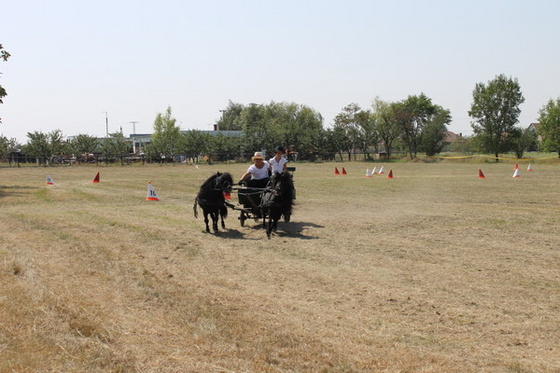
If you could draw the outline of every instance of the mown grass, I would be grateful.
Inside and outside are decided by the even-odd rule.
[[[470,163],[446,161],[437,163],[384,163],[386,173],[393,168],[394,180],[382,175],[363,177],[371,163],[298,164],[295,178],[298,198],[292,223],[282,225],[270,241],[256,222],[240,227],[236,212],[230,211],[226,231],[206,235],[202,220],[193,218],[192,205],[199,184],[214,171],[229,171],[240,177],[247,165],[111,167],[100,168],[101,184],[90,183],[98,169],[91,167],[0,169],[0,283],[0,371],[278,372],[480,372],[559,372],[560,256],[560,226],[560,168],[557,164],[536,163],[534,172],[522,171],[522,178],[512,178],[512,163]],[[161,201],[155,202],[145,200],[148,181],[152,181]],[[349,175],[334,175],[334,166],[345,167]],[[47,172],[54,178],[55,186],[44,185]],[[483,169],[487,179],[477,178],[479,167]]]

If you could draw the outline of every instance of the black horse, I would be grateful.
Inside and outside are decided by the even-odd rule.
[[[233,181],[231,174],[218,172],[210,177],[203,183],[197,196],[193,207],[195,218],[198,218],[197,204],[202,208],[207,232],[210,232],[208,215],[211,216],[213,224],[213,229],[216,233],[218,230],[218,218],[221,217],[221,224],[223,229],[225,229],[224,219],[227,218],[228,211],[226,205],[224,193],[230,193],[232,189]]]
[[[291,173],[284,172],[286,173],[275,173],[271,178],[266,191],[263,193],[262,200],[260,207],[263,218],[263,228],[266,228],[267,236],[270,240],[272,231],[276,231],[277,224],[281,217],[284,216],[284,221],[289,223],[292,211],[294,196],[294,187]],[[268,216],[268,225],[266,224],[267,220]]]

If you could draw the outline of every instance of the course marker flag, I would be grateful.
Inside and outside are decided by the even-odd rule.
[[[149,183],[148,181],[148,187],[146,200],[155,201],[159,201],[159,199],[157,195],[153,186],[150,181]]]

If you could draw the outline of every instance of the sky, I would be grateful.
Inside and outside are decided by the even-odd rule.
[[[0,106],[0,135],[26,143],[28,132],[61,130],[67,136],[86,134],[102,137],[107,132],[151,133],[155,117],[170,107],[181,129],[210,130],[230,101],[246,105],[251,103],[292,102],[311,107],[323,116],[325,129],[330,127],[335,116],[351,102],[369,110],[375,97],[392,103],[423,92],[436,104],[450,110],[453,120],[447,129],[465,135],[473,134],[468,114],[475,84],[488,82],[501,74],[518,80],[525,99],[518,125],[524,127],[537,120],[541,108],[550,100],[560,97],[560,16],[560,3],[556,0],[483,0],[459,1],[447,0],[403,1],[353,0],[213,1],[167,0],[151,1],[104,0],[88,1],[0,0],[0,43],[12,56],[7,62],[0,61],[0,84],[9,92]]]

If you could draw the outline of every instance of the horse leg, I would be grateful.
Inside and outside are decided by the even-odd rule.
[[[267,226],[266,222],[267,218],[267,216],[269,216],[268,212],[268,208],[262,208],[261,211],[262,218],[263,220],[262,227],[264,230]]]
[[[209,220],[208,215],[209,213],[205,210],[203,210],[204,214],[204,221],[206,226],[206,230],[209,234],[210,230],[209,225]]]
[[[273,231],[276,231],[278,222],[282,216],[283,212],[283,210],[281,207],[274,212],[273,223],[273,228],[272,226]]]
[[[269,213],[268,219],[269,219],[267,228],[266,229],[266,233],[269,240],[271,238],[272,226],[273,222],[272,221],[272,213]]]
[[[213,227],[214,232],[218,232],[218,219],[219,219],[218,215],[218,211],[213,211],[211,214],[212,219]]]

